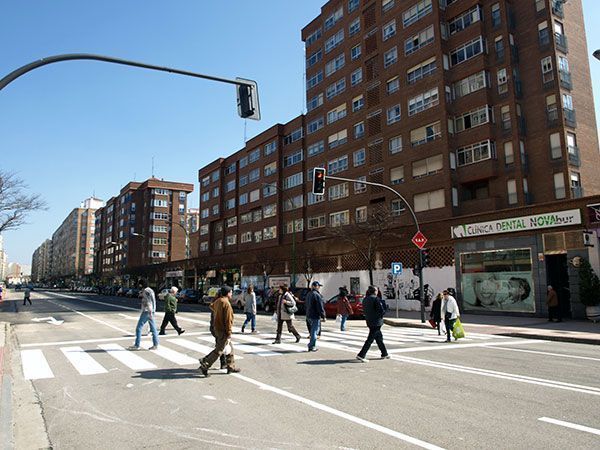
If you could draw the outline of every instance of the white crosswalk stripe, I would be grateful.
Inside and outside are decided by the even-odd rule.
[[[109,343],[107,344],[101,344],[97,346],[103,350],[123,364],[134,370],[147,370],[156,368],[156,365],[144,359],[133,352],[126,349],[118,344]]]
[[[104,373],[108,371],[80,347],[75,346],[73,347],[65,347],[60,349],[69,361],[81,375],[90,375]]]
[[[43,350],[21,350],[21,358],[24,376],[25,379],[29,380],[33,380],[50,378],[54,378],[54,375],[42,351]]]
[[[234,348],[234,352],[236,353],[236,358],[238,352],[248,353],[266,357],[271,356],[279,356],[283,354],[263,349],[256,346],[249,345],[237,343],[235,339],[232,339]],[[201,336],[196,339],[209,342],[213,342],[215,338],[211,338],[206,336]]]
[[[196,342],[191,341],[187,339],[179,338],[175,339],[168,340],[168,342],[194,351],[199,353],[204,356],[210,353],[214,348],[214,346],[208,346],[200,344]],[[243,357],[236,355],[236,359],[243,359]]]
[[[198,363],[197,359],[192,358],[187,355],[168,348],[160,344],[157,349],[150,351],[153,353],[167,360],[179,365],[185,365],[196,364]]]

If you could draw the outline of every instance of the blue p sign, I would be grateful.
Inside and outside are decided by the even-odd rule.
[[[402,263],[392,263],[391,268],[392,266],[392,273],[393,275],[397,275],[402,274],[402,268],[403,270]]]

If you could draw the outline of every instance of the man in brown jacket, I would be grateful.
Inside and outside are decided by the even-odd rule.
[[[548,321],[550,322],[556,319],[557,323],[562,321],[560,311],[558,295],[551,285],[548,285],[547,290],[547,302],[549,317]]]
[[[200,360],[200,365],[198,370],[206,377],[208,377],[208,370],[223,353],[228,344],[231,350],[226,356],[227,373],[237,373],[241,370],[235,367],[234,360],[233,347],[231,343],[231,338],[233,326],[233,309],[230,302],[232,295],[232,289],[228,286],[222,286],[219,291],[218,297],[210,306],[213,317],[212,325],[216,342],[215,349],[210,353]]]

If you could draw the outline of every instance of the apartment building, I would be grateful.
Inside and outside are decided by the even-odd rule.
[[[31,280],[35,283],[44,281],[50,279],[52,256],[52,241],[48,238],[35,250],[32,257],[31,274]]]
[[[105,206],[97,211],[95,217],[96,230],[95,237],[96,246],[95,265],[95,273],[100,277],[106,279],[128,274],[132,268],[176,260],[186,259],[186,227],[187,195],[193,191],[193,185],[151,178],[143,182],[130,182],[121,189],[118,195],[108,200]]]

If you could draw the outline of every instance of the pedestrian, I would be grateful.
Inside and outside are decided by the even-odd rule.
[[[443,298],[443,293],[438,293],[435,299],[432,304],[430,315],[430,319],[435,323],[437,329],[438,335],[441,335],[440,327],[441,323],[441,305]]]
[[[253,286],[249,285],[245,294],[244,295],[244,311],[246,315],[246,319],[241,328],[241,332],[244,333],[246,325],[251,322],[251,332],[256,334],[256,320],[257,308],[256,295]]]
[[[390,359],[384,343],[381,329],[383,325],[383,318],[385,313],[385,309],[380,298],[376,297],[378,288],[374,286],[369,286],[367,290],[365,299],[363,301],[363,314],[365,315],[366,323],[369,329],[369,333],[363,346],[356,358],[362,362],[368,362],[366,356],[373,342],[376,342],[381,353],[381,359]]]
[[[2,302],[3,298],[3,289],[1,284],[0,286],[0,302]]]
[[[287,326],[288,332],[292,333],[295,337],[297,343],[301,339],[300,335],[294,326],[292,321],[296,318],[294,314],[297,310],[296,302],[294,297],[290,291],[287,285],[284,284],[279,287],[279,293],[275,309],[277,317],[277,330],[274,344],[280,344],[283,325],[284,321]]]
[[[203,358],[200,361],[199,371],[206,377],[208,377],[208,371],[212,364],[225,353],[225,359],[227,373],[239,373],[241,370],[235,366],[233,346],[231,342],[231,338],[233,330],[233,324],[234,318],[233,309],[231,305],[232,291],[231,287],[227,286],[222,286],[219,290],[217,297],[210,305],[211,312],[213,317],[211,331],[216,340],[215,349]],[[227,346],[229,347],[228,352],[225,351]]]
[[[326,320],[323,298],[319,290],[323,285],[317,281],[311,283],[311,291],[306,296],[305,302],[306,310],[306,317],[309,324],[310,340],[308,344],[308,351],[317,351],[316,345],[317,337],[321,329],[321,321],[325,322]]]
[[[450,295],[449,290],[443,290],[443,298],[441,304],[440,312],[440,316],[444,318],[446,330],[447,337],[446,342],[452,342],[450,337],[456,320],[460,315],[458,305],[454,297]]]
[[[349,302],[347,289],[344,287],[339,288],[339,292],[337,304],[337,314],[341,316],[340,331],[346,331],[346,321],[353,313],[353,309]]]
[[[549,316],[548,321],[551,322],[555,320],[557,322],[562,322],[560,310],[559,305],[559,301],[557,293],[551,285],[548,285],[547,288],[547,300],[546,300],[548,308],[548,312]]]
[[[169,290],[167,294],[164,299],[164,310],[165,314],[161,325],[159,335],[165,335],[166,326],[170,323],[180,336],[182,334],[186,331],[179,326],[176,319],[177,305],[178,301],[175,295],[178,291],[178,287],[173,286]]]
[[[158,349],[159,340],[155,322],[156,302],[154,291],[148,286],[145,280],[142,280],[137,284],[142,292],[141,305],[141,313],[136,328],[136,333],[135,344],[128,349],[133,350],[140,350],[141,333],[144,325],[147,321],[151,329],[153,345],[148,349],[153,350]]]
[[[26,305],[27,300],[31,306],[32,305],[31,298],[31,291],[29,287],[26,287],[24,293],[24,298],[23,305]]]

